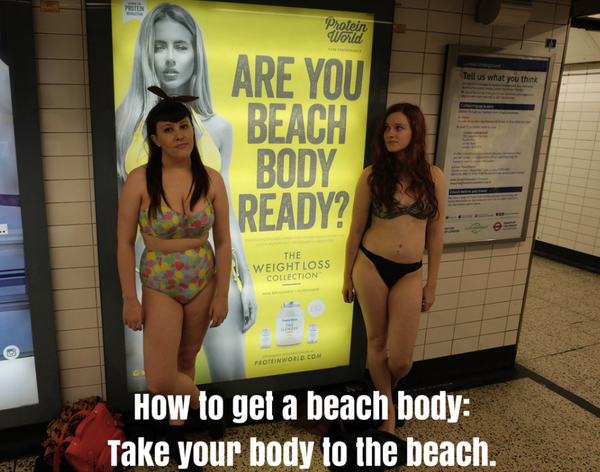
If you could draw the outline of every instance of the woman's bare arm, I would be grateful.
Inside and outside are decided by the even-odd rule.
[[[136,272],[135,245],[139,212],[146,184],[145,179],[145,168],[138,168],[131,172],[124,185],[120,196],[118,216],[118,268],[124,300],[123,313],[123,322],[134,330],[141,330],[144,319],[143,311],[136,292]]]
[[[207,128],[211,128],[211,134],[218,145],[221,156],[221,166],[220,173],[223,178],[229,201],[230,232],[232,249],[235,257],[237,270],[242,287],[241,294],[242,310],[243,324],[242,333],[247,331],[256,323],[257,308],[257,304],[253,281],[251,274],[249,265],[245,254],[241,232],[239,226],[236,216],[231,194],[230,177],[230,169],[232,160],[233,148],[233,130],[231,124],[222,117],[216,116],[204,123]]]
[[[344,279],[342,293],[345,302],[349,303],[354,300],[353,292],[352,271],[363,233],[364,233],[370,209],[372,197],[371,190],[368,182],[368,178],[371,173],[371,165],[362,171],[362,173],[358,181],[356,188],[352,213],[352,220],[346,246],[346,251],[344,273]]]
[[[427,225],[428,272],[428,277],[427,282],[423,290],[423,299],[422,312],[428,311],[435,301],[435,292],[437,284],[438,275],[443,249],[445,201],[446,189],[444,174],[438,167],[432,165],[431,169],[435,187],[435,195],[437,199],[439,212],[436,218],[429,218]]]
[[[217,171],[211,168],[207,168],[210,177],[211,185],[210,191],[213,208],[215,212],[215,221],[213,227],[213,237],[215,245],[215,257],[217,269],[217,292],[210,307],[210,315],[212,320],[211,327],[218,327],[226,318],[228,311],[228,296],[231,273],[231,243],[229,213],[229,203],[225,186],[223,179]]]

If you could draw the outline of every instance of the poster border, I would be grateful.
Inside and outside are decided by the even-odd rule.
[[[26,277],[28,289],[37,384],[39,400],[38,404],[8,409],[0,411],[0,430],[47,421],[55,416],[61,405],[56,339],[54,335],[55,331],[46,213],[37,91],[32,13],[32,4],[28,1],[18,1],[0,0],[0,26],[1,42],[5,45],[9,64],[19,187],[25,254]]]
[[[548,69],[534,151],[522,230],[520,236],[504,239],[484,239],[473,241],[466,241],[450,243],[445,243],[443,247],[457,247],[495,243],[508,243],[525,241],[531,223],[530,218],[531,207],[539,163],[539,158],[548,105],[554,65],[555,54],[546,52],[504,49],[487,47],[458,45],[448,45],[447,50],[444,77],[444,85],[440,110],[440,117],[438,129],[438,136],[434,163],[444,171],[445,157],[452,117],[451,112],[451,104],[452,98],[458,91],[460,83],[453,83],[451,79],[453,70],[457,67],[456,62],[459,54],[463,52],[501,55],[511,58],[523,58],[536,57],[548,59]]]
[[[133,393],[127,390],[125,344],[122,319],[122,296],[117,271],[117,234],[118,180],[114,160],[105,156],[116,156],[113,69],[112,55],[111,2],[106,0],[102,1],[86,0],[86,13],[88,37],[89,73],[95,181],[105,183],[95,186],[97,228],[103,228],[98,233],[98,255],[103,326],[107,400],[118,409],[133,410]],[[268,0],[257,2],[245,0],[220,0],[231,3],[254,4],[367,13],[374,14],[374,25],[366,135],[365,162],[371,145],[369,137],[373,135],[378,119],[386,108],[395,4],[394,0],[383,0],[369,3],[359,0],[349,0],[343,3],[335,0],[295,0],[291,2],[282,0]],[[366,332],[359,305],[355,302],[353,311],[352,338],[349,362],[347,366],[216,383],[228,397],[238,394],[256,394],[267,390],[284,391],[343,383],[363,378],[366,364]]]

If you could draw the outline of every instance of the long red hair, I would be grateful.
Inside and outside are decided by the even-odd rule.
[[[415,198],[417,206],[424,209],[429,208],[429,218],[435,218],[438,214],[438,203],[435,193],[435,186],[431,173],[431,167],[427,160],[426,153],[426,125],[424,117],[421,111],[417,106],[407,103],[400,103],[391,106],[387,109],[377,125],[372,145],[373,151],[371,156],[372,164],[372,171],[368,180],[372,193],[374,206],[378,207],[385,206],[388,210],[394,208],[393,200],[401,174],[405,172],[411,182],[405,191]],[[392,113],[402,112],[408,120],[412,133],[411,141],[406,150],[407,157],[405,165],[387,150],[384,138],[385,122]],[[426,200],[428,205],[423,205]]]

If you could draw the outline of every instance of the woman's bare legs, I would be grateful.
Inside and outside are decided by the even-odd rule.
[[[399,380],[408,374],[412,366],[413,353],[420,319],[422,300],[422,269],[403,276],[391,289],[388,298],[389,321],[388,330],[390,355],[387,362],[388,368],[392,375],[392,389],[396,388]]]
[[[194,380],[197,355],[201,348],[210,324],[209,314],[208,311],[216,290],[216,280],[214,277],[205,288],[192,300],[184,306],[184,320],[180,345],[178,355],[178,371],[184,373]]]
[[[144,362],[148,387],[152,393],[163,395],[190,395],[190,405],[192,409],[199,409],[199,391],[193,380],[196,355],[200,348],[209,323],[208,308],[213,298],[217,279],[212,279],[204,290],[185,306],[163,293],[144,286],[142,301],[145,315],[144,330]],[[183,420],[176,418],[169,420],[172,425],[184,424]]]
[[[411,370],[413,352],[419,323],[422,298],[422,290],[421,269],[404,276],[389,290],[371,261],[359,250],[353,270],[353,281],[356,293],[362,309],[367,331],[368,345],[368,361],[370,374],[376,389],[388,398],[388,420],[379,428],[394,434],[396,422],[392,393],[400,379]],[[390,355],[388,359],[388,338],[389,340]]]
[[[246,378],[245,349],[245,335],[243,331],[243,312],[240,291],[232,276],[230,282],[228,302],[229,310],[226,320],[218,327],[209,329],[204,341],[204,350],[208,364],[211,382],[217,382],[234,380]]]
[[[389,291],[372,263],[359,249],[353,269],[352,278],[356,294],[359,301],[365,322],[368,342],[367,351],[367,356],[370,375],[376,389],[388,398],[388,418],[383,424],[380,429],[394,434],[396,424],[392,396],[392,376],[388,368],[388,354],[387,350],[388,336],[388,308],[387,303]]]

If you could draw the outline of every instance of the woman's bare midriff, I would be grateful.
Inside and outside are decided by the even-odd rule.
[[[422,260],[425,243],[425,233],[428,219],[417,219],[410,215],[406,214],[392,219],[382,219],[373,215],[371,225],[364,234],[362,241],[364,247],[375,254],[391,261],[404,264],[414,263]]]
[[[169,252],[181,252],[203,246],[208,239],[208,232],[199,238],[163,239],[148,235],[142,234],[146,248],[150,251]]]

